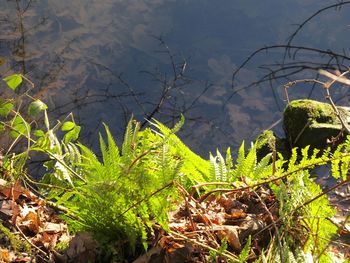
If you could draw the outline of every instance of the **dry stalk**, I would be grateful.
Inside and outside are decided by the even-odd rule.
[[[32,247],[47,257],[48,257],[48,254],[37,246],[31,242],[28,238],[23,232],[17,224],[17,222],[15,225],[16,227],[19,232],[30,246]],[[44,261],[45,259],[45,262],[51,262],[48,260],[43,258]]]
[[[313,202],[323,196],[329,193],[343,185],[349,182],[350,182],[350,177],[347,179],[338,183],[327,189],[323,190],[323,192],[317,195],[309,200],[298,206],[293,210],[296,211],[297,211],[301,209],[307,205]],[[266,226],[256,233],[256,235],[264,231],[272,226],[277,223],[281,221],[285,216],[282,216],[280,217],[272,223]],[[288,173],[290,174],[295,172],[297,171],[292,171],[294,172]],[[301,169],[296,169],[299,170],[303,170]]]
[[[190,205],[190,201],[192,201],[196,204],[195,208],[193,205],[192,207],[198,214],[202,219],[205,224],[205,229],[206,227],[205,233],[209,236],[211,237],[212,241],[214,241],[216,246],[219,248],[220,246],[216,241],[216,239],[211,232],[210,229],[207,229],[208,224],[212,229],[212,223],[210,219],[202,214],[199,210],[200,209],[204,213],[206,212],[204,208],[198,203],[198,201],[193,198],[180,184],[176,184],[177,187],[184,197],[184,198],[186,205],[186,211],[188,212],[191,225],[192,229],[196,231],[197,230],[194,224],[193,219],[191,215]]]
[[[285,262],[285,258],[283,252],[283,247],[281,241],[282,240],[279,234],[278,228],[273,217],[273,216],[267,207],[265,203],[261,198],[256,191],[252,190],[253,192],[259,200],[263,207],[266,211],[269,216],[272,223],[271,223],[275,231],[277,239],[278,246],[280,247],[280,256],[281,262]]]
[[[190,202],[192,198],[187,192],[187,191],[178,185],[177,186],[177,187],[183,196],[185,201],[186,212],[188,216],[191,226],[192,230],[197,230],[196,226],[195,225],[193,220],[191,211],[190,206]]]
[[[287,103],[290,103],[290,101],[288,93],[288,88],[290,88],[292,86],[296,85],[300,83],[316,83],[322,85],[326,84],[316,79],[302,79],[300,80],[295,80],[287,83],[282,87],[284,87],[285,95]]]
[[[190,242],[194,244],[209,250],[214,252],[227,258],[233,261],[234,262],[240,262],[236,256],[228,251],[222,252],[208,245],[193,239],[189,238],[184,235],[178,233],[174,231],[170,231],[170,235],[171,234],[178,237]]]

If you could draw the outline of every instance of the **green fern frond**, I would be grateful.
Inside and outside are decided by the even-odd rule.
[[[222,182],[226,182],[227,180],[227,170],[225,162],[225,160],[219,151],[217,149],[217,155],[214,157],[210,152],[210,165],[211,163],[210,176],[212,181]]]
[[[272,175],[272,169],[271,160],[272,152],[261,159],[259,163],[255,166],[253,171],[250,177],[252,180],[256,181],[267,178]]]
[[[135,140],[137,137],[138,130],[133,131],[133,122],[134,121],[130,120],[127,125],[124,136],[124,140],[122,146],[122,155],[125,156],[129,157],[133,152],[134,142],[135,144]]]
[[[182,128],[185,122],[185,118],[183,114],[181,114],[180,117],[180,119],[174,126],[171,130],[171,132],[175,134],[176,133]]]
[[[249,256],[251,248],[251,237],[249,234],[249,236],[246,243],[244,247],[238,256],[238,258],[239,262],[243,263],[246,262]]]
[[[175,156],[183,160],[185,160],[182,167],[181,171],[185,177],[189,180],[185,185],[189,186],[194,184],[206,182],[206,181],[210,180],[210,161],[205,160],[203,159],[188,148],[174,133],[175,129],[171,129],[167,127],[161,123],[155,120],[150,123],[160,131],[160,135],[163,139],[163,143],[169,144],[169,151]],[[182,122],[180,119],[180,125]]]
[[[174,134],[178,132],[183,126],[185,122],[185,118],[183,114],[180,115],[180,120],[175,124],[173,128],[169,128],[160,122],[155,119],[152,119],[152,121],[150,121],[150,124],[154,125],[153,126],[158,128],[165,136],[169,136],[170,134]]]
[[[339,179],[341,175],[340,174],[340,159],[335,159],[330,163],[332,164],[331,167],[332,176],[336,179]]]
[[[104,124],[105,128],[105,131],[107,139],[107,145],[103,138],[101,134],[99,134],[100,148],[102,156],[103,165],[107,167],[112,167],[110,168],[114,171],[118,171],[119,172],[115,175],[119,174],[120,165],[120,161],[121,155],[120,157],[119,149],[107,125]]]
[[[291,172],[289,171],[294,171],[295,169],[296,161],[297,163],[298,154],[297,152],[298,148],[293,148],[291,154],[291,155],[288,161],[288,171]]]
[[[235,167],[232,173],[232,177],[229,179],[231,182],[238,179],[239,178],[243,177],[250,178],[250,176],[253,172],[256,165],[257,158],[256,155],[256,147],[253,145],[250,149],[247,155],[245,157],[245,146],[243,141],[239,149],[238,156],[237,158]]]
[[[238,154],[236,162],[237,165],[243,163],[245,159],[245,142],[243,141],[238,151]],[[237,167],[236,168],[237,170]]]
[[[231,171],[231,170],[233,166],[231,151],[230,147],[228,147],[226,152],[226,156],[225,160],[226,164],[226,169],[227,171]]]
[[[225,162],[225,160],[219,151],[217,149],[217,154],[219,170],[220,174],[219,177],[220,181],[225,182],[226,182],[228,178],[227,177],[227,170]]]
[[[347,138],[345,142],[339,145],[332,155],[332,163],[331,161],[332,167],[332,176],[336,179],[342,178],[342,180],[346,180],[350,165],[350,153],[349,155],[350,149],[350,136],[347,136]]]
[[[213,156],[211,152],[209,155],[210,165],[209,176],[211,179],[211,181],[216,181],[217,179],[217,174],[219,173],[219,169],[217,164],[216,157]]]

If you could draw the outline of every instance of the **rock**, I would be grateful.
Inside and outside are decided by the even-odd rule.
[[[71,241],[68,248],[61,254],[57,252],[54,253],[54,262],[70,263],[71,262],[77,263],[94,262],[98,262],[99,256],[100,256],[99,245],[93,238],[90,233],[84,232],[80,232],[75,235]]]
[[[273,131],[269,130],[265,130],[259,135],[255,141],[255,143],[257,151],[257,161],[259,161],[268,154],[273,152],[275,150],[280,153],[287,158],[288,154],[286,139],[284,139],[277,137],[275,133]]]
[[[284,112],[284,126],[287,138],[291,147],[299,147],[301,148],[309,145],[313,148],[317,148],[322,149],[327,147],[327,141],[339,135],[342,129],[341,123],[330,104],[320,102],[312,100],[294,100],[288,104]],[[350,108],[344,107],[337,107],[343,120],[347,123],[349,120],[350,113]]]

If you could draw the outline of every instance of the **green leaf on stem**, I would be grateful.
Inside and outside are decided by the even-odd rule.
[[[1,101],[0,104],[0,115],[1,117],[5,117],[10,113],[14,106],[15,105],[7,100],[4,101]]]
[[[61,128],[62,131],[69,131],[73,129],[74,127],[75,129],[76,124],[74,122],[68,121],[64,123],[63,124]]]
[[[70,142],[75,141],[78,139],[80,133],[81,127],[77,125],[75,125],[73,129],[72,129],[68,132],[66,134],[63,139],[64,143],[66,143],[66,144]]]
[[[38,137],[42,137],[45,136],[45,135],[44,131],[43,131],[39,129],[34,131],[34,135]]]
[[[13,130],[11,130],[9,134],[11,138],[16,138],[22,134],[25,134],[30,128],[29,124],[24,121],[20,116],[16,116],[12,121],[11,125]]]
[[[15,74],[11,75],[3,79],[5,81],[9,88],[13,89],[11,90],[16,90],[18,86],[22,83],[23,79],[22,80],[22,75],[18,74]]]
[[[28,115],[33,116],[34,116],[41,112],[42,111],[47,109],[47,105],[40,100],[38,99],[30,103],[30,104],[28,108]]]

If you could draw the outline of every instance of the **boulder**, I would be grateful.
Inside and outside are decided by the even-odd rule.
[[[328,142],[339,135],[342,130],[342,125],[339,118],[338,118],[330,104],[320,102],[312,100],[302,99],[304,100],[295,100],[290,102],[284,110],[284,127],[287,139],[291,147],[304,147],[309,145],[313,148],[317,148],[322,149],[328,146]],[[349,121],[350,111],[350,107],[337,107],[341,117],[347,124]]]

